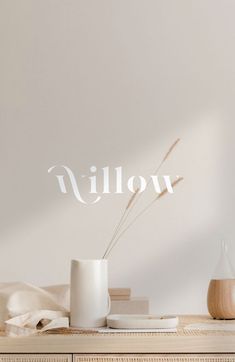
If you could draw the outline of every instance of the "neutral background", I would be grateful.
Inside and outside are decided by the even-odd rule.
[[[235,263],[234,195],[235,43],[235,0],[0,0],[0,39],[1,45],[0,68],[0,115],[1,119],[0,146],[1,168],[0,201],[0,281],[21,280],[39,285],[69,282],[70,258],[100,258],[115,225],[130,195],[124,183],[124,195],[104,195],[98,204],[85,206],[75,201],[67,177],[68,195],[60,194],[55,175],[46,173],[50,166],[66,164],[76,175],[84,197],[88,198],[88,179],[81,180],[81,174],[89,175],[89,166],[95,165],[100,168],[122,166],[126,179],[132,175],[142,175],[146,177],[151,174],[171,143],[179,136],[181,141],[168,163],[161,169],[161,174],[184,175],[185,181],[175,191],[175,195],[168,195],[157,204],[131,229],[125,234],[109,259],[110,286],[126,286],[132,288],[133,294],[150,297],[152,313],[174,313],[205,312],[207,287],[219,255],[221,239],[228,240],[231,260]]]

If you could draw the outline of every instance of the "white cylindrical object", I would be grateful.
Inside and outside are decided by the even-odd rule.
[[[108,267],[106,258],[99,260],[72,260],[71,265],[71,274],[70,297],[70,325],[73,327],[87,328],[94,327],[101,327],[106,325],[106,318],[109,312],[110,306],[108,290]]]

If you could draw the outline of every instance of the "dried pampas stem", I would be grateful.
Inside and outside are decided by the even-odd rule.
[[[125,223],[143,193],[139,193],[139,188],[137,188],[134,193],[129,200],[125,209],[121,217],[114,230],[113,235],[108,245],[102,258],[104,259],[106,257],[108,253],[110,248],[112,248],[112,244],[120,231],[122,227]],[[163,164],[167,159],[170,155],[180,140],[180,138],[177,138],[176,140],[171,146],[164,156],[162,160],[156,169],[154,170],[153,175],[157,174]],[[151,181],[151,178],[149,178],[148,182],[147,182],[146,187],[146,189]]]
[[[164,157],[162,162],[166,162],[164,161],[169,157],[173,150],[176,146],[180,140],[180,138],[178,138],[172,145],[169,149],[165,156]]]
[[[106,255],[107,258],[110,254],[113,248],[114,248],[118,241],[123,235],[137,220],[140,217],[158,200],[162,197],[167,193],[167,188],[165,188],[162,192],[147,205],[143,210],[138,213],[135,217],[127,226],[119,235],[116,239],[113,244],[108,251]],[[174,188],[177,184],[183,180],[183,177],[179,177],[178,179],[174,180],[172,184],[172,188]]]
[[[134,201],[138,192],[139,192],[139,188],[137,188],[132,196],[129,201],[126,207],[126,210],[130,208],[130,207]]]
[[[183,177],[179,177],[178,179],[174,180],[172,184],[172,188],[174,188],[177,184],[183,180]],[[164,190],[163,188],[163,191],[157,196],[155,200],[159,199],[160,198],[166,194],[168,190],[166,187]]]
[[[175,142],[171,145],[169,149],[164,156],[162,160],[152,174],[155,175],[157,174],[164,163],[168,158],[178,143],[179,143],[180,139],[181,138],[177,138]],[[128,217],[132,210],[139,200],[143,194],[144,193],[140,194],[140,192],[132,204],[132,209],[131,207],[129,211],[127,216],[126,214],[126,218]],[[148,182],[147,182],[146,187],[146,189],[151,181],[151,178],[149,178]],[[122,221],[125,222],[125,220]]]
[[[107,254],[110,247],[111,247],[112,243],[117,235],[119,231],[121,226],[122,226],[123,222],[125,219],[126,214],[128,209],[129,209],[133,202],[137,194],[138,194],[139,188],[137,188],[134,193],[129,200],[125,209],[119,221],[114,230],[113,236],[112,237],[108,245],[102,258],[103,259],[105,258]]]

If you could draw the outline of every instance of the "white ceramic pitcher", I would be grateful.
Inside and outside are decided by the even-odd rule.
[[[108,267],[106,259],[101,259],[99,260],[72,260],[71,265],[71,274],[70,297],[70,325],[73,327],[87,328],[94,327],[101,327],[106,325],[106,318],[110,310],[110,300],[108,290]]]

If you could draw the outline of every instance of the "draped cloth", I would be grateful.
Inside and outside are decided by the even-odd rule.
[[[0,328],[5,330],[6,334],[10,336],[29,335],[46,331],[53,328],[69,327],[69,285],[58,285],[40,288],[27,283],[19,282],[14,282],[12,283],[0,283]]]

